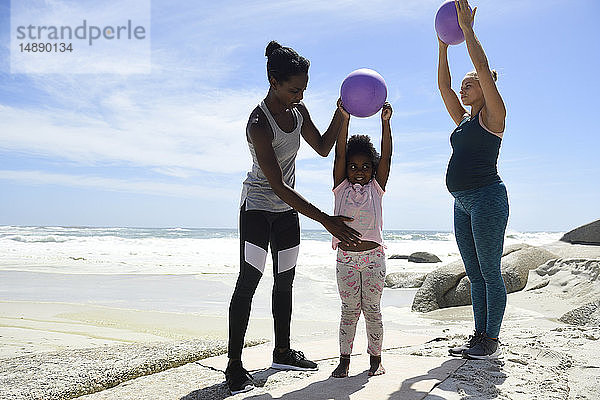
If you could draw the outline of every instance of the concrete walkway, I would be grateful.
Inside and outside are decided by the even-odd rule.
[[[329,376],[338,363],[338,344],[335,338],[291,345],[305,353],[307,357],[317,361],[320,369],[315,372],[291,371],[278,371],[270,368],[272,348],[271,343],[244,349],[243,358],[244,365],[252,374],[257,386],[253,391],[230,396],[224,381],[223,371],[227,362],[226,356],[213,357],[155,374],[128,381],[114,388],[78,398],[84,400],[130,400],[142,398],[146,400],[202,400],[206,399],[217,400],[228,398],[232,400],[245,399],[298,399],[302,400],[349,399],[399,399],[406,400],[421,399],[434,400],[459,398],[455,392],[443,392],[435,387],[464,364],[464,360],[447,357],[408,355],[400,349],[424,344],[434,338],[387,331],[382,358],[386,374],[374,377],[368,377],[369,357],[365,352],[352,355],[349,377],[336,379]],[[366,349],[365,335],[358,331],[354,349]]]

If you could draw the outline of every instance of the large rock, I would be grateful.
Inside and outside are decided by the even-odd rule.
[[[546,276],[551,277],[558,274],[563,271],[568,271],[571,276],[576,276],[592,282],[598,281],[600,277],[600,259],[574,258],[568,258],[564,259],[550,260],[538,267],[535,271],[536,274],[542,277]]]
[[[582,326],[593,326],[597,327],[600,326],[600,299],[586,304],[571,311],[566,313],[558,319],[561,321],[568,324]]]
[[[529,271],[536,268],[548,261],[557,258],[556,255],[542,248],[524,245],[514,245],[507,247],[502,258],[501,269],[506,288],[508,293],[519,291],[523,289],[527,283]]]
[[[409,263],[410,262],[419,263],[437,263],[442,261],[435,255],[431,253],[425,252],[416,252],[411,254],[408,258]]]
[[[427,275],[426,273],[412,272],[395,272],[387,275],[385,279],[385,287],[394,288],[416,288],[420,287],[423,283]]]
[[[531,271],[525,290],[537,291],[542,295],[543,300],[547,298],[560,304],[560,314],[554,316],[563,315],[558,319],[562,322],[573,325],[599,327],[600,323],[600,258],[562,258],[555,260],[550,260],[536,269]]]
[[[412,306],[412,311],[427,312],[442,308],[467,305],[471,304],[470,291],[470,283],[466,275],[462,261],[457,261],[443,266],[428,274],[423,284],[416,294]],[[518,244],[505,247],[503,254],[501,264],[502,275],[507,289],[507,294],[523,289],[526,285],[529,272],[549,260],[557,258],[555,255],[544,249],[523,244]]]
[[[591,223],[581,226],[570,231],[563,235],[563,237],[559,240],[566,242],[574,244],[600,245],[600,219]]]
[[[600,299],[600,258],[591,259],[585,258],[567,258],[563,259],[550,260],[536,269],[530,272],[528,283],[525,290],[544,290],[560,300],[564,300],[574,308],[585,305],[595,299]]]
[[[412,311],[427,312],[440,308],[449,307],[447,304],[454,302],[454,294],[450,292],[455,288],[462,278],[466,275],[462,261],[456,261],[441,267],[428,274],[423,284],[415,295],[412,306]]]

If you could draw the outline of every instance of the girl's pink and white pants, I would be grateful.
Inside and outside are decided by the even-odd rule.
[[[382,245],[374,249],[360,252],[345,251],[338,248],[336,271],[338,288],[342,302],[340,328],[339,332],[340,354],[351,355],[358,320],[362,310],[366,323],[366,330],[368,341],[368,355],[380,356],[383,339],[383,326],[380,305],[386,274],[385,255]]]

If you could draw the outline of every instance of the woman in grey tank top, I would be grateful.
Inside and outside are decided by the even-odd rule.
[[[295,160],[301,137],[321,156],[326,157],[331,150],[342,127],[341,104],[340,100],[327,131],[322,135],[314,125],[306,108],[301,101],[308,82],[309,61],[299,55],[292,49],[271,41],[267,47],[267,75],[270,86],[266,97],[250,114],[245,136],[253,161],[252,168],[243,184],[240,208],[240,271],[229,309],[229,327],[228,364],[225,375],[228,386],[232,394],[251,390],[254,386],[251,375],[243,368],[241,361],[242,348],[250,314],[252,298],[264,270],[269,245],[273,259],[274,277],[272,304],[275,333],[275,344],[272,367],[280,369],[307,370],[317,370],[317,364],[307,359],[302,352],[290,349],[290,326],[292,303],[292,287],[300,239],[298,212],[320,223],[333,235],[349,246],[360,244],[360,234],[344,223],[352,219],[342,216],[331,216],[318,209],[294,190],[295,178]]]

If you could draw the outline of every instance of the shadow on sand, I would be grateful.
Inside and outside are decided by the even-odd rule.
[[[287,400],[298,399],[306,400],[313,399],[349,399],[351,394],[358,392],[363,388],[368,381],[367,370],[362,373],[342,379],[330,378],[312,383],[305,387],[285,394],[277,399]],[[212,386],[197,390],[181,398],[180,400],[203,400],[207,399],[222,400],[231,396],[224,382]],[[257,387],[263,387],[271,376],[278,374],[285,374],[289,371],[281,371],[269,368],[252,373],[254,379]],[[251,400],[264,400],[275,399],[268,392],[254,395],[251,391],[244,394],[244,399]]]
[[[502,384],[507,377],[501,369],[502,364],[486,361],[467,361],[459,359],[451,359],[421,375],[411,377],[404,380],[396,391],[388,395],[382,393],[381,399],[394,400],[420,400],[428,396],[428,400],[444,400],[444,397],[429,393],[431,389],[431,381],[442,381],[459,368],[466,368],[465,373],[457,377],[462,392],[472,399],[479,398],[485,393],[486,398],[494,398],[497,392],[496,385]],[[341,379],[329,377],[323,380],[313,382],[302,388],[288,392],[279,397],[274,397],[268,393],[258,393],[248,392],[239,397],[249,400],[321,400],[325,399],[342,400],[349,400],[351,396],[365,388],[370,380],[366,370],[358,374]],[[179,400],[222,400],[230,397],[226,384],[223,382],[191,392]],[[263,387],[272,375],[285,374],[293,371],[281,371],[270,369],[260,370],[252,374],[258,388]],[[442,384],[444,390],[457,393],[457,385],[446,385]],[[285,380],[284,376],[280,375],[276,379]],[[362,398],[358,395],[354,398]]]

